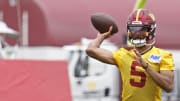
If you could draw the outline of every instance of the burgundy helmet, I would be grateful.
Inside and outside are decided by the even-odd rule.
[[[130,42],[136,46],[136,45],[140,47],[146,45],[153,45],[155,42],[155,38],[154,40],[155,35],[156,23],[154,15],[148,10],[146,9],[139,9],[135,10],[130,14],[128,18],[127,25],[128,38]],[[137,39],[139,40],[134,39],[135,34],[137,33],[134,33],[138,31],[144,31],[142,36],[145,36],[141,39]]]

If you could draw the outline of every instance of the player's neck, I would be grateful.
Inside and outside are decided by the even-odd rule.
[[[138,47],[135,48],[139,51],[139,52],[141,55],[145,53],[150,50],[153,46],[149,45],[148,46]]]

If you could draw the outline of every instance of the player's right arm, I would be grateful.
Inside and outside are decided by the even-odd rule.
[[[86,50],[86,52],[88,55],[89,56],[102,62],[110,64],[116,65],[115,60],[114,60],[112,52],[106,49],[100,48],[101,43],[106,39],[111,36],[112,27],[110,27],[109,31],[105,33],[101,34],[98,34],[96,38],[95,39],[91,41]]]

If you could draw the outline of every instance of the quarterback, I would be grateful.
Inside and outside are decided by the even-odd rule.
[[[148,10],[146,9],[137,9],[132,12],[129,16],[127,22],[127,32],[128,40],[130,44],[128,47],[122,47],[117,50],[112,52],[108,50],[101,48],[100,46],[103,41],[113,35],[112,33],[111,35],[112,27],[113,26],[110,27],[108,32],[102,33],[98,33],[96,38],[89,43],[87,50],[86,48],[86,53],[91,57],[96,59],[102,62],[114,65],[116,65],[121,73],[122,83],[121,101],[161,101],[161,95],[162,89],[166,91],[167,92],[169,92],[173,90],[174,82],[174,62],[172,56],[172,54],[168,51],[155,47],[155,37],[156,23],[154,15]]]

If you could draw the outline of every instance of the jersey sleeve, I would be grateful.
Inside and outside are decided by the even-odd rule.
[[[172,53],[168,52],[164,52],[166,53],[163,53],[163,55],[160,66],[160,70],[174,70],[174,62],[173,58]]]
[[[121,57],[122,57],[120,53],[121,53],[122,49],[118,49],[117,51],[112,52],[113,56],[113,57],[118,65],[119,66],[123,65],[121,63]]]

